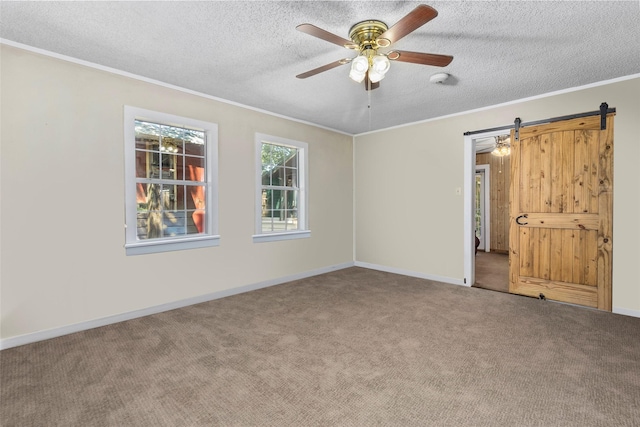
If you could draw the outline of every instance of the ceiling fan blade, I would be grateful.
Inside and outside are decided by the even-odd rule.
[[[302,32],[316,37],[337,45],[351,49],[357,49],[358,47],[353,41],[343,38],[320,28],[315,26],[311,24],[305,23],[306,24],[301,24],[296,27],[297,30]]]
[[[320,73],[351,62],[352,58],[345,58],[325,65],[314,69],[304,73],[295,76],[300,79],[304,79]]]
[[[430,6],[422,4],[417,7],[390,28],[380,35],[377,40],[384,39],[389,40],[390,43],[394,43],[434,18],[438,15],[438,12]]]
[[[396,61],[443,67],[451,63],[453,56],[406,51],[400,51],[396,50],[388,53],[388,59]],[[394,53],[400,56],[395,57]]]

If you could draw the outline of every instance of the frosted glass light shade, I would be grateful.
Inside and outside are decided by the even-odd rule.
[[[377,55],[372,58],[372,63],[371,67],[369,71],[369,79],[374,83],[378,82],[383,79],[386,73],[390,67],[390,62],[388,58],[384,55]]]
[[[369,67],[368,60],[365,56],[357,56],[352,62],[349,77],[353,80],[357,82],[362,82],[364,78]]]

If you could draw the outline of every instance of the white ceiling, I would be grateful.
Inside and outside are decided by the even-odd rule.
[[[640,73],[640,5],[636,1],[522,1],[518,2],[452,1],[422,2],[437,9],[439,16],[391,46],[397,49],[455,56],[453,62],[445,68],[395,62],[379,88],[370,92],[348,78],[348,64],[303,80],[294,78],[299,74],[343,58],[354,56],[354,52],[295,30],[296,25],[307,22],[347,39],[350,26],[362,20],[379,19],[391,26],[421,2],[387,1],[306,1],[284,2],[224,1],[196,2],[174,1],[111,2],[77,1],[64,2],[0,1],[0,38],[99,64],[267,111],[352,134],[356,134],[488,106],[596,82]],[[452,75],[444,84],[431,84],[428,77],[441,70]]]

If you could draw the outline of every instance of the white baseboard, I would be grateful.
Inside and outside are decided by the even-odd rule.
[[[3,339],[0,339],[0,350],[6,349],[32,343],[108,325],[192,305],[251,291],[322,274],[354,266],[354,262],[348,262],[292,275],[264,281],[252,284],[177,301],[120,314],[87,321],[65,326]]]
[[[355,266],[397,274],[413,277],[421,278],[435,281],[458,285],[465,286],[471,286],[464,283],[464,279],[457,279],[449,277],[428,274],[386,266],[356,261]]]
[[[636,317],[640,318],[640,311],[617,307],[613,307],[612,312],[617,314],[628,315],[626,316]]]

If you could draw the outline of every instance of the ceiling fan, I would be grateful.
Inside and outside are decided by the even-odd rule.
[[[423,4],[418,6],[390,28],[384,22],[377,20],[367,20],[359,22],[352,26],[349,32],[349,40],[341,37],[308,23],[297,25],[297,30],[324,40],[359,52],[358,56],[351,58],[344,58],[298,75],[297,78],[304,79],[339,66],[351,63],[350,77],[357,82],[365,81],[365,90],[376,89],[390,67],[390,60],[395,61],[443,67],[447,65],[453,60],[453,56],[408,51],[392,50],[379,53],[379,49],[386,49],[399,40],[436,17],[438,13],[432,7]]]

